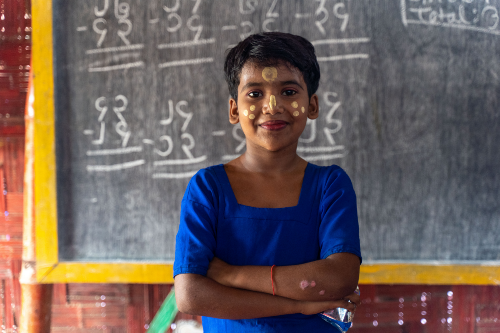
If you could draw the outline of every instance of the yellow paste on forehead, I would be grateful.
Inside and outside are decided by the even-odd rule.
[[[277,77],[278,73],[276,68],[274,67],[265,67],[262,72],[262,75],[264,79],[268,82],[270,82],[274,81]]]
[[[276,108],[276,100],[274,95],[271,95],[270,98],[269,107],[272,111],[275,106]]]

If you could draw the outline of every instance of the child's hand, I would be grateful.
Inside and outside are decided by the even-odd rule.
[[[345,300],[349,301],[357,306],[360,304],[360,297],[359,293],[355,292],[345,297],[344,296],[344,301]]]
[[[312,315],[331,310],[337,308],[344,308],[355,314],[356,309],[356,303],[351,303],[346,300],[336,300],[334,301],[310,302],[306,301],[302,302],[302,308],[301,313],[305,315]]]
[[[223,261],[216,257],[210,262],[209,267],[207,273],[207,277],[223,285],[227,286],[231,286],[230,269],[232,266]]]

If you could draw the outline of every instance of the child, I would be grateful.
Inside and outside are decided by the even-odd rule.
[[[338,332],[335,328],[315,314],[340,306],[354,312],[360,297],[354,293],[358,281],[361,259],[355,194],[348,176],[339,166],[321,167],[308,163],[296,154],[298,142],[308,119],[317,119],[319,110],[317,92],[320,74],[313,46],[304,38],[290,34],[273,32],[253,35],[241,42],[228,53],[225,64],[225,74],[231,96],[230,102],[229,121],[233,124],[240,123],[246,138],[246,153],[224,165],[217,165],[201,170],[191,179],[182,202],[180,227],[177,235],[174,270],[176,298],[180,312],[203,316],[204,332]]]

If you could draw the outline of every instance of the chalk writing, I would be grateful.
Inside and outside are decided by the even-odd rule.
[[[131,33],[133,28],[132,23],[128,18],[130,14],[130,5],[125,2],[120,2],[120,0],[114,0],[114,17],[118,20],[118,24],[123,30],[118,30],[117,34],[124,44],[129,45],[131,44],[127,37]],[[98,34],[99,36],[97,43],[97,47],[101,47],[106,37],[108,31],[107,27],[108,23],[104,17],[107,13],[109,9],[110,5],[110,0],[104,0],[103,8],[99,10],[98,6],[94,6],[94,13],[97,18],[93,21],[93,25],[92,25],[94,32]]]
[[[440,1],[418,0],[401,0],[400,4],[401,6],[402,21],[404,25],[417,24],[471,30],[491,34],[500,35],[499,23],[500,19],[499,12],[500,8],[500,4],[495,4],[494,1],[486,0],[444,0]]]
[[[206,36],[207,32],[216,31],[225,36],[224,43],[229,45],[260,31],[273,31],[280,26],[279,20],[308,20],[319,38],[311,42],[317,48],[318,62],[323,63],[369,59],[369,55],[363,47],[372,41],[367,37],[351,35],[348,24],[355,21],[345,0],[316,0],[303,12],[282,11],[285,3],[279,0],[239,0],[233,3],[236,15],[208,29],[204,28],[203,0],[151,0],[147,5],[143,16],[146,23],[163,34],[157,39],[150,39],[132,43],[131,35],[135,25],[140,26],[139,21],[133,25],[137,16],[137,0],[96,0],[88,27],[80,22],[75,23],[75,29],[81,34],[90,29],[88,36],[93,36],[95,47],[85,51],[86,57],[94,57],[87,65],[88,73],[103,73],[135,69],[146,72],[151,65],[169,74],[177,68],[188,66],[210,65],[215,62],[217,38]],[[151,165],[156,170],[151,174],[153,179],[180,179],[192,176],[199,167],[211,159],[210,155],[198,155],[200,137],[194,135],[191,123],[199,121],[189,99],[162,99],[162,117],[151,122],[160,126],[161,130],[153,133],[146,131],[133,132],[127,115],[131,115],[128,98],[121,94],[111,97],[101,96],[94,101],[95,123],[82,131],[89,140],[89,146],[85,151],[86,158],[93,159],[108,157],[106,163],[88,163],[87,172],[110,172]],[[326,109],[321,114],[322,120],[308,120],[305,131],[299,141],[298,153],[310,161],[326,161],[344,156],[345,149],[338,136],[342,128],[342,122],[337,116],[342,104],[335,92],[321,93],[320,103]],[[245,150],[246,140],[239,124],[231,127],[209,130],[204,135],[225,149],[215,159],[226,161],[239,157]],[[153,47],[160,51],[160,58],[149,58],[159,62],[151,64],[142,59],[142,52]],[[333,45],[359,45],[354,52],[346,52],[341,48],[329,48]],[[130,157],[132,161],[112,162],[112,156]],[[190,49],[184,58],[171,58],[182,49]],[[295,115],[306,112],[306,108],[294,103]],[[262,20],[255,20],[253,16],[258,10],[263,14]],[[133,135],[145,135],[137,140],[131,145]]]
[[[121,137],[122,147],[126,147],[131,134],[127,122],[122,114],[126,109],[128,105],[128,100],[124,95],[119,95],[114,98],[115,104],[113,107],[113,111],[118,119],[119,121],[115,126],[115,130],[117,134]],[[105,117],[109,107],[105,105],[106,101],[106,97],[100,97],[96,99],[94,106],[99,113],[97,120],[99,123],[99,136],[96,140],[92,140],[92,144],[97,145],[103,145],[105,138],[106,126]],[[86,135],[93,134],[89,130],[85,130],[84,133]]]
[[[183,159],[166,159],[154,161],[153,164],[156,167],[160,167],[182,165],[192,165],[201,163],[207,160],[207,156],[205,155],[195,157],[192,152],[196,145],[195,139],[192,134],[186,132],[193,117],[193,113],[188,111],[189,103],[184,100],[178,101],[176,104],[171,98],[168,102],[168,116],[164,119],[160,119],[160,125],[170,127],[174,125],[174,121],[177,114],[183,121],[180,129],[182,133],[180,136],[180,147],[182,151],[187,158]],[[159,156],[165,158],[171,155],[176,145],[171,136],[167,134],[160,136],[158,140],[163,147],[163,149],[155,147],[154,152]],[[191,172],[187,173],[183,172],[184,173],[155,173],[153,176],[154,179],[172,179],[183,178],[188,174],[192,174]]]
[[[330,17],[330,13],[326,7],[327,0],[316,0],[316,2],[319,2],[318,6],[315,12],[316,19],[315,24],[318,29],[323,35],[327,35],[327,30],[325,29],[325,25],[328,21]],[[335,17],[341,21],[340,30],[341,32],[345,32],[347,25],[349,21],[349,15],[346,10],[345,4],[342,2],[334,4],[332,13]]]
[[[323,104],[327,106],[328,110],[325,116],[325,119],[320,121],[321,124],[327,123],[323,128],[323,133],[326,138],[326,140],[330,146],[309,146],[303,144],[311,144],[315,142],[318,134],[317,132],[318,120],[308,120],[306,125],[307,127],[299,141],[300,144],[296,151],[308,161],[324,161],[344,157],[343,151],[345,147],[342,145],[338,145],[334,138],[334,134],[338,133],[342,127],[342,123],[340,119],[334,118],[336,112],[338,111],[342,104],[338,98],[338,94],[334,92],[325,92],[322,94],[323,100]],[[331,153],[333,152],[338,152],[334,154],[323,154],[326,153]],[[306,155],[310,153],[315,154],[316,155]]]

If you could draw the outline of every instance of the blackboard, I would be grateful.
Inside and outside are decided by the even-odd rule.
[[[190,177],[200,168],[229,161],[245,151],[243,132],[228,123],[228,93],[222,70],[225,51],[251,33],[276,30],[306,36],[315,46],[322,74],[319,92],[321,117],[309,123],[299,145],[299,154],[307,160],[320,165],[338,164],[348,172],[357,191],[362,250],[365,261],[461,261],[482,262],[500,260],[500,157],[498,145],[500,141],[500,49],[499,0],[317,0],[97,0],[79,1],[53,0],[58,232],[60,261],[169,261],[173,259],[180,203]]]

